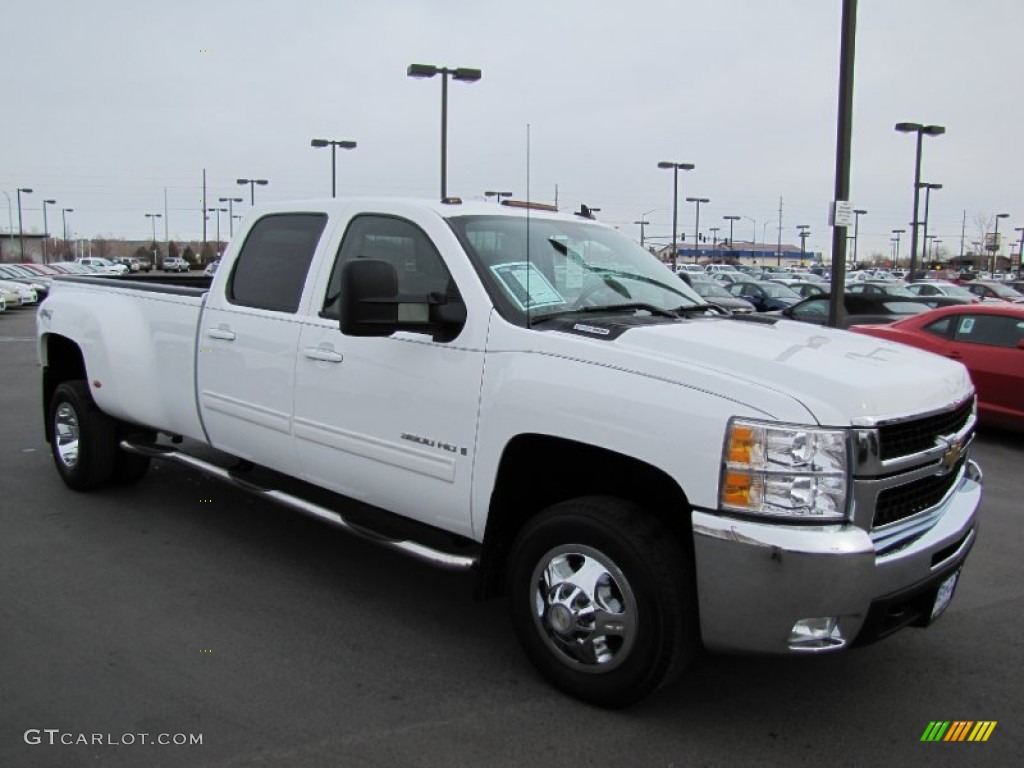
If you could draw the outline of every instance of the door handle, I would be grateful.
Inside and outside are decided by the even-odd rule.
[[[307,347],[302,351],[306,357],[313,360],[335,363],[341,363],[343,360],[343,354],[324,347]]]
[[[233,341],[236,337],[235,333],[229,329],[223,328],[210,328],[208,331],[208,337],[229,341]]]

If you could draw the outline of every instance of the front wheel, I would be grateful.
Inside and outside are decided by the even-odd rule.
[[[697,642],[697,615],[692,570],[682,549],[661,522],[635,505],[612,497],[589,497],[556,504],[528,523],[520,534],[512,550],[508,579],[512,618],[518,637],[531,661],[552,684],[576,698],[604,707],[622,707],[636,702],[676,676],[692,658]]]

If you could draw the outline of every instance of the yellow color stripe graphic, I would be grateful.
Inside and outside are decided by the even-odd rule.
[[[979,741],[977,742],[987,741],[996,726],[997,721],[978,721],[967,740],[970,741]]]

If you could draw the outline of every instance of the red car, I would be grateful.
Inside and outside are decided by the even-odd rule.
[[[1024,305],[1008,303],[951,306],[937,309],[884,325],[856,325],[848,330],[906,344],[960,361],[967,367],[977,391],[979,421],[994,426],[1024,431]]]

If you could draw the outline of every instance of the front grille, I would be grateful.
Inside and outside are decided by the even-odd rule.
[[[953,411],[908,421],[878,427],[880,450],[880,456],[882,460],[915,454],[934,447],[938,436],[959,433],[970,419],[973,401],[969,399]]]
[[[878,494],[873,524],[874,527],[886,525],[915,515],[938,504],[952,488],[960,476],[963,465],[963,461],[947,474],[926,477],[916,481],[884,490]]]

